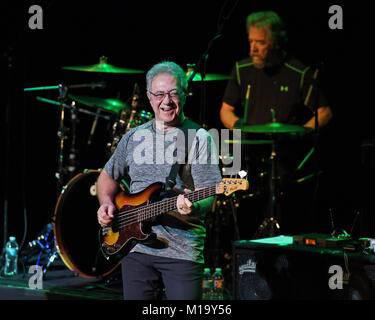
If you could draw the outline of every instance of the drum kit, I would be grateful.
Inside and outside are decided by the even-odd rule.
[[[280,193],[280,183],[279,162],[279,155],[278,146],[281,140],[287,135],[304,135],[313,129],[302,126],[290,124],[285,124],[277,122],[276,123],[275,118],[272,122],[261,125],[245,125],[240,128],[243,133],[256,134],[261,134],[269,137],[269,140],[260,140],[262,145],[270,145],[269,164],[269,173],[270,171],[268,186],[269,197],[267,210],[264,213],[264,219],[256,232],[253,236],[255,238],[270,237],[279,235],[281,231],[280,220],[280,213],[278,209],[278,200]]]
[[[210,223],[215,229],[211,236],[209,229],[210,250],[216,252],[213,256],[217,259],[221,256],[225,239],[218,239],[214,236],[222,233],[221,228],[229,224],[233,233],[234,240],[266,238],[280,235],[282,231],[281,224],[280,199],[286,184],[281,177],[283,173],[280,167],[281,154],[285,141],[297,140],[314,130],[303,126],[276,122],[274,118],[272,122],[259,125],[244,125],[234,128],[241,130],[241,138],[223,140],[230,146],[241,144],[241,169],[237,174],[242,178],[246,177],[249,181],[249,192],[232,195],[222,201],[215,199],[215,212],[229,212],[232,216],[232,221],[228,222],[223,214],[215,215]],[[312,155],[314,151],[314,147],[299,164],[295,170],[300,170]],[[294,182],[296,172],[288,172],[288,183]],[[235,155],[229,154],[220,154],[220,158],[228,157],[233,159]],[[222,174],[227,175],[225,166],[221,163]],[[296,153],[287,155],[294,160]],[[299,182],[310,177],[306,177],[295,181]],[[220,261],[215,261],[214,264],[220,264]],[[249,221],[255,225],[250,227]],[[221,218],[221,222],[215,221]],[[231,255],[227,253],[223,257]],[[252,231],[252,227],[257,228]],[[226,249],[231,250],[231,246]]]
[[[58,90],[59,94],[57,101],[37,95],[36,100],[48,104],[56,106],[59,110],[59,126],[57,134],[59,141],[58,146],[59,150],[56,177],[58,181],[57,185],[58,197],[57,202],[51,222],[42,231],[36,240],[29,242],[29,254],[37,252],[37,262],[42,268],[45,273],[56,257],[60,256],[65,265],[76,275],[86,278],[102,278],[112,274],[118,268],[118,263],[104,259],[100,251],[98,236],[99,225],[96,220],[96,215],[99,205],[97,197],[96,183],[101,170],[86,169],[71,178],[66,178],[75,172],[74,160],[77,155],[75,141],[76,121],[71,122],[72,129],[65,125],[66,111],[69,110],[73,120],[82,115],[87,115],[93,119],[87,145],[91,145],[98,119],[103,119],[111,124],[110,129],[110,138],[106,146],[106,154],[108,158],[112,155],[123,135],[131,129],[152,119],[153,115],[146,110],[142,110],[140,102],[140,89],[137,83],[134,84],[132,97],[126,102],[116,98],[105,98],[84,94],[78,94],[73,90],[83,88],[103,88],[107,85],[103,82],[88,83],[67,85],[61,84],[49,86],[24,88],[24,92],[32,92],[50,90]],[[123,74],[132,75],[143,74],[145,71],[120,67],[109,64],[107,57],[101,57],[98,64],[90,65],[61,67],[65,70],[79,72],[89,72],[103,74]],[[215,81],[228,79],[228,76],[216,74],[207,74],[202,78],[201,74],[197,73],[192,81]],[[69,159],[65,159],[65,147],[69,131],[71,140]],[[124,180],[121,188],[127,189],[127,184]]]
[[[112,155],[123,135],[131,129],[152,119],[153,115],[140,107],[140,87],[135,83],[132,96],[129,103],[116,98],[104,98],[74,93],[74,89],[81,88],[102,88],[106,86],[104,82],[93,83],[25,88],[25,92],[52,90],[58,90],[59,96],[57,101],[38,96],[36,99],[41,102],[57,106],[60,112],[58,133],[59,143],[58,170],[56,174],[58,181],[58,198],[52,221],[45,229],[47,233],[39,235],[38,239],[29,243],[30,248],[40,247],[38,263],[42,264],[44,274],[56,257],[60,256],[65,265],[76,275],[86,278],[102,278],[112,274],[119,266],[118,262],[108,261],[102,256],[98,236],[99,225],[96,220],[96,213],[99,206],[97,195],[96,185],[100,170],[86,169],[69,179],[64,179],[67,171],[74,172],[75,166],[64,167],[64,151],[67,129],[64,122],[66,109],[70,111],[72,117],[76,118],[80,114],[88,115],[93,118],[92,124],[87,144],[91,145],[94,132],[99,118],[111,123],[110,138],[106,147],[107,156]],[[258,234],[265,236],[271,236],[277,233],[280,228],[277,212],[278,174],[278,138],[285,135],[304,134],[308,132],[307,128],[295,125],[284,124],[275,121],[262,125],[247,125],[239,128],[244,134],[261,134],[266,139],[258,140],[252,139],[230,140],[225,141],[230,145],[239,143],[243,147],[259,145],[265,145],[270,146],[269,211],[264,217],[264,221],[259,227]],[[82,66],[73,66],[63,67],[64,70],[83,72],[114,74],[143,74],[141,70],[124,68],[110,65],[106,57],[101,57],[99,64]],[[204,78],[197,72],[191,81],[213,81],[228,80],[228,76],[216,74],[205,74]],[[75,127],[68,130],[73,133],[71,147],[72,151],[68,160],[75,159]],[[237,199],[230,199],[234,221],[237,221],[234,205]],[[48,251],[45,265],[39,258]],[[123,181],[122,188],[127,189],[127,182]],[[238,226],[235,226],[238,238]],[[42,246],[41,239],[45,242]]]
[[[313,129],[297,125],[280,123],[275,121],[259,125],[243,125],[234,129],[241,129],[241,138],[235,137],[223,141],[230,146],[241,145],[241,169],[237,174],[242,178],[246,176],[250,183],[249,193],[236,194],[232,196],[224,201],[218,201],[218,205],[227,206],[226,210],[233,215],[232,226],[234,233],[234,240],[250,239],[271,237],[281,234],[280,209],[279,205],[281,196],[286,184],[282,178],[284,167],[280,171],[280,150],[285,151],[283,143],[286,141],[293,141],[292,137],[303,137]],[[253,231],[247,225],[247,215],[252,215],[254,214],[261,217],[261,222],[256,225],[257,229]],[[313,153],[314,147],[295,169],[300,170]],[[288,172],[288,183],[294,182],[295,172]],[[251,207],[255,202],[247,202],[246,199],[251,199],[260,202],[261,209],[258,202],[256,207]],[[221,164],[222,175],[228,174],[225,165]],[[234,155],[230,154],[220,155],[220,158],[228,157],[233,159]],[[293,159],[293,169],[295,153],[287,156]],[[250,219],[253,223],[258,219],[253,217]],[[213,246],[214,248],[220,244],[216,241]],[[304,179],[296,180],[298,183]],[[217,229],[214,233],[218,233]]]

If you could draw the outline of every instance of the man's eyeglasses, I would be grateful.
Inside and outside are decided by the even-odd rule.
[[[152,95],[153,95],[154,98],[159,101],[162,101],[165,97],[167,94],[171,99],[175,100],[179,99],[183,94],[184,93],[177,90],[176,91],[175,89],[168,92],[161,92],[159,91],[154,93],[149,90],[148,92]]]

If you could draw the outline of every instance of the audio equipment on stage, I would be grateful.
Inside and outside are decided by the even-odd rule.
[[[347,250],[346,246],[350,247],[348,241],[345,245],[339,241],[335,242],[328,236],[310,234],[310,236],[296,236],[292,237],[284,236],[253,240],[242,240],[233,242],[233,300],[286,300],[290,299],[305,300],[360,300],[375,299],[375,254],[361,246],[352,245],[356,250]],[[301,244],[294,243],[294,239],[303,239]],[[322,246],[334,246],[334,248],[326,248]]]

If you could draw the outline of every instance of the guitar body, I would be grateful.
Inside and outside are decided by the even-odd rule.
[[[141,241],[145,240],[149,237],[149,233],[143,231],[143,223],[139,222],[137,218],[135,218],[118,230],[111,227],[105,227],[100,230],[100,238],[102,253],[108,259],[112,256],[125,256],[130,251],[134,244],[132,240]],[[126,213],[128,211],[145,206],[151,202],[155,198],[159,198],[159,195],[163,186],[163,183],[154,183],[141,192],[134,194],[126,194],[122,192],[116,195],[115,200],[115,204],[118,210]],[[111,225],[116,225],[116,213]]]

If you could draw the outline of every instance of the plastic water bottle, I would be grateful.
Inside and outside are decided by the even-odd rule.
[[[14,236],[9,236],[9,240],[6,244],[5,261],[4,274],[5,276],[9,276],[16,275],[18,271],[17,269],[18,259],[18,253],[19,247]]]
[[[202,285],[202,300],[211,300],[212,293],[213,287],[213,280],[211,276],[211,272],[210,268],[204,268],[204,271]]]
[[[213,300],[223,300],[224,298],[224,279],[221,268],[215,268],[215,271],[213,275],[212,274],[213,282]]]

